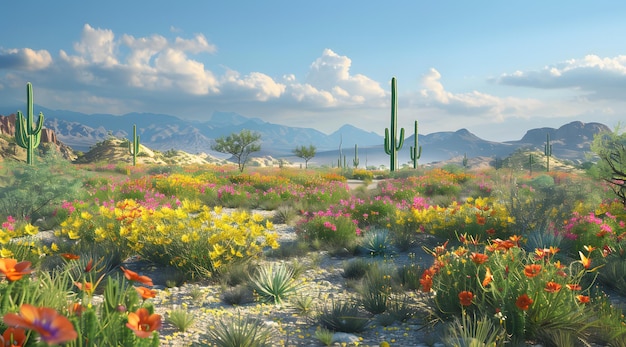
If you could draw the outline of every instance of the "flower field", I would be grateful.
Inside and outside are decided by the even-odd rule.
[[[331,345],[341,331],[357,337],[344,345],[379,346],[409,346],[441,344],[447,346],[521,346],[539,344],[546,346],[626,346],[626,210],[607,185],[581,171],[526,174],[508,169],[471,171],[450,167],[389,172],[343,169],[250,168],[242,173],[234,166],[191,165],[183,167],[153,166],[75,165],[49,160],[37,167],[2,162],[0,195],[5,203],[0,205],[0,331],[4,346],[153,346],[162,345],[252,346]],[[269,325],[262,318],[238,315],[238,308],[259,306],[300,318],[297,326],[284,324],[278,317]],[[328,259],[340,259],[341,275],[322,293],[317,275],[327,269]],[[130,258],[157,268],[158,278],[127,267]],[[212,321],[200,323],[192,307],[208,313]],[[381,328],[406,332],[390,337],[379,334]],[[424,341],[411,341],[418,326]],[[415,254],[426,254],[426,261],[417,262]],[[186,287],[185,297],[172,297]],[[354,179],[364,179],[364,184],[355,186]],[[167,300],[178,304],[162,308]],[[212,287],[210,296],[200,288]]]

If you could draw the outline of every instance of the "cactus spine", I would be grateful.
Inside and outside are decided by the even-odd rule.
[[[353,161],[353,165],[355,169],[357,168],[359,164],[358,149],[358,144],[355,144],[355,152]]]
[[[550,158],[552,155],[552,146],[550,142],[550,136],[548,132],[546,139],[547,137],[546,143],[544,147],[544,153],[546,157],[546,171],[549,172],[550,170]]]
[[[390,155],[390,171],[395,171],[397,164],[397,152],[402,148],[404,140],[404,128],[400,129],[399,140],[397,137],[397,88],[396,79],[394,76],[391,81],[391,124],[390,129],[385,127],[384,149],[386,154]]]
[[[27,164],[32,165],[34,161],[34,149],[40,144],[41,132],[44,121],[44,115],[40,111],[38,119],[38,124],[34,125],[33,108],[33,98],[32,85],[29,81],[26,86],[27,92],[27,114],[25,118],[21,111],[17,111],[15,134],[16,144],[27,150]]]
[[[133,166],[136,166],[136,162],[138,151],[139,153],[139,148],[140,136],[137,135],[136,129],[136,125],[133,125],[133,138],[132,143],[130,140],[129,143],[129,152],[131,156],[132,154],[133,160]]]
[[[414,123],[414,146],[410,147],[410,156],[412,160],[413,164],[413,168],[416,169],[418,165],[418,159],[421,159],[422,147],[418,145],[418,123],[417,119]]]

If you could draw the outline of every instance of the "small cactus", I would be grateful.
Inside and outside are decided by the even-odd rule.
[[[549,172],[550,170],[550,158],[552,155],[552,146],[550,142],[550,137],[549,132],[546,136],[547,139],[544,148],[544,153],[546,157],[546,171]]]
[[[34,149],[37,148],[40,143],[42,126],[44,122],[44,115],[40,111],[38,119],[38,124],[34,125],[33,108],[33,98],[32,85],[29,81],[26,86],[27,90],[27,113],[25,118],[21,111],[17,111],[17,115],[15,127],[15,137],[17,145],[27,150],[27,164],[32,165],[34,161]]]
[[[390,156],[390,171],[395,171],[398,161],[397,156],[397,152],[402,148],[404,140],[404,128],[400,129],[399,139],[397,136],[397,87],[396,79],[394,76],[391,81],[391,127],[385,129],[384,147],[385,153]]]
[[[137,156],[138,153],[140,148],[139,144],[140,140],[140,136],[137,135],[136,129],[136,125],[133,125],[133,140],[129,142],[129,152],[131,156],[132,154],[133,160],[133,166],[136,166],[136,162]]]
[[[358,150],[358,144],[355,144],[355,152],[353,161],[353,165],[355,169],[358,168],[359,163]]]
[[[462,161],[462,164],[465,169],[467,169],[468,165],[468,160],[467,155],[468,154],[464,153],[464,157]]]
[[[410,156],[412,160],[414,169],[417,169],[418,163],[418,159],[421,159],[422,147],[418,145],[418,121],[416,120],[414,124],[414,144],[415,145],[410,148]]]

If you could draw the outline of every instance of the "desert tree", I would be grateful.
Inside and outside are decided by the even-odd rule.
[[[619,124],[614,131],[607,131],[601,132],[595,135],[591,148],[594,153],[597,154],[600,159],[597,165],[597,172],[600,177],[608,182],[615,193],[626,207],[626,133],[622,131],[621,127]]]
[[[261,145],[257,142],[262,138],[260,134],[245,129],[238,133],[233,133],[225,137],[220,137],[215,139],[215,143],[211,146],[212,149],[220,153],[231,154],[237,163],[240,172],[243,172],[245,165],[249,158],[250,154],[261,150]]]
[[[294,155],[305,160],[305,168],[308,168],[308,161],[313,158],[316,154],[316,147],[312,145],[307,146],[297,146],[293,151]]]

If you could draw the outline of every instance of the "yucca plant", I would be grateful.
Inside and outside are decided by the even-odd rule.
[[[323,308],[320,313],[319,320],[322,326],[333,331],[336,331],[350,333],[362,332],[370,323],[370,318],[365,315],[359,308],[359,305],[353,302],[347,301],[341,301],[337,302],[333,301],[330,305]]]
[[[191,312],[185,309],[180,308],[176,308],[168,312],[167,321],[176,327],[180,332],[185,332],[191,327],[195,324],[195,319],[196,319],[195,315]]]
[[[295,279],[296,271],[292,266],[281,263],[279,264],[267,264],[261,265],[251,277],[250,282],[252,288],[260,297],[264,301],[276,304],[280,304],[290,295],[296,292],[302,285]]]
[[[463,313],[460,318],[456,316],[453,321],[449,323],[448,328],[443,339],[446,346],[457,347],[490,347],[503,346],[506,339],[506,330],[500,326],[495,325],[489,318],[483,317],[480,318],[474,315]]]
[[[379,257],[386,256],[390,255],[394,253],[391,247],[391,245],[393,242],[390,234],[388,230],[384,229],[374,230],[367,232],[362,240],[361,245],[368,254],[374,257]]]
[[[356,258],[351,260],[344,263],[344,268],[343,277],[349,279],[358,280],[364,277],[367,273],[368,269],[371,265],[371,262],[365,259],[361,258]]]
[[[233,317],[224,317],[220,320],[216,322],[214,329],[210,329],[207,336],[212,345],[219,347],[268,347],[273,345],[272,335],[274,333],[272,329],[265,325],[262,321],[249,317],[244,317],[239,314]]]

